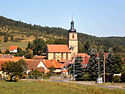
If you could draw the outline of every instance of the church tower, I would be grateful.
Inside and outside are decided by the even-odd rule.
[[[71,52],[71,56],[76,55],[78,52],[78,41],[77,36],[78,38],[77,33],[74,27],[74,21],[72,19],[71,24],[71,28],[68,32],[68,45],[69,49]]]

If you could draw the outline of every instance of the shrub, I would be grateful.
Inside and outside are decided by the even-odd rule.
[[[125,71],[121,76],[121,81],[124,82],[125,82]]]
[[[85,74],[82,76],[82,80],[87,81],[89,81],[91,79],[89,74]]]
[[[116,83],[119,83],[120,81],[120,76],[113,76],[113,77],[112,81]]]
[[[112,82],[113,75],[107,74],[105,76],[105,82]]]
[[[42,73],[41,72],[36,70],[32,70],[29,74],[29,78],[34,79],[42,78]]]

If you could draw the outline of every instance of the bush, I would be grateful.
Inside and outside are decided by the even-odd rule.
[[[29,78],[33,79],[37,79],[42,78],[42,74],[44,73],[40,73],[42,72],[36,70],[32,70],[29,74]]]
[[[105,76],[105,82],[112,82],[113,75],[107,74]]]
[[[116,83],[119,83],[120,81],[120,76],[113,76],[113,77],[112,81]]]
[[[125,82],[125,71],[121,76],[121,81],[124,82]]]
[[[89,81],[91,79],[89,74],[85,74],[82,76],[82,80],[85,81]]]

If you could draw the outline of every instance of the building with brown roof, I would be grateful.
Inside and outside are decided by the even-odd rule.
[[[65,59],[63,60],[68,59],[66,60],[71,59],[71,53],[68,47],[68,45],[47,45],[47,56],[48,60],[58,60]]]
[[[66,60],[70,60],[73,55],[77,55],[78,51],[78,38],[77,33],[74,27],[74,22],[72,19],[71,26],[70,30],[68,30],[68,39],[67,44],[69,45],[61,45],[55,44],[51,45],[47,45],[47,58],[50,60],[64,60],[62,59]]]
[[[12,52],[16,53],[17,51],[18,46],[16,45],[13,45],[9,46],[9,51]]]

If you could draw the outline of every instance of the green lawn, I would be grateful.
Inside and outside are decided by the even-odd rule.
[[[95,87],[97,86],[92,86],[82,85],[67,83],[51,82],[47,81],[37,82],[25,82],[27,81],[23,82],[25,81],[14,82],[10,82],[0,81],[0,94],[125,94],[125,90],[115,89],[110,90],[110,89]]]
[[[12,45],[17,45],[21,48],[25,49],[27,46],[28,42],[27,41],[21,42],[17,42],[10,41],[6,42],[0,43],[0,49],[3,50],[9,49],[9,46]]]

